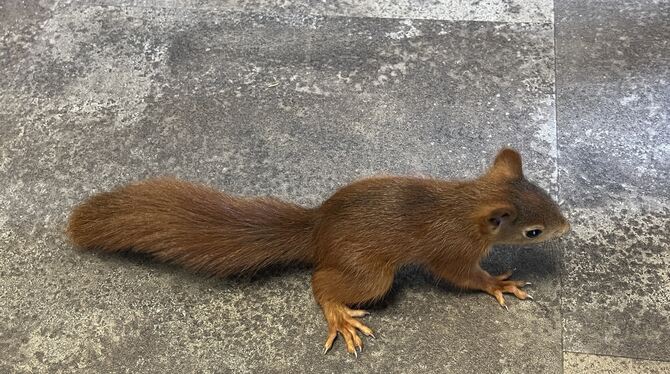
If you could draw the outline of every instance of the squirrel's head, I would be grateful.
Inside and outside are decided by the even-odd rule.
[[[526,179],[523,174],[521,156],[517,151],[507,148],[500,151],[496,157],[493,165],[484,176],[478,179],[482,186],[483,197],[481,205],[475,218],[478,222],[481,232],[490,238],[493,243],[502,244],[525,244],[541,242],[563,235],[570,230],[570,225],[561,212],[557,203],[542,189]]]

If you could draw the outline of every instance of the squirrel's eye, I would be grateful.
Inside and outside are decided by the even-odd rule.
[[[532,230],[530,230],[525,232],[525,236],[528,238],[534,238],[538,236],[542,233],[542,230],[536,229]]]

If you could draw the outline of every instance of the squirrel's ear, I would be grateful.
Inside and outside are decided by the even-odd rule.
[[[487,205],[482,207],[479,212],[478,219],[481,231],[485,234],[494,234],[498,232],[502,226],[507,225],[516,219],[516,210],[513,205],[505,203],[501,203],[503,204]]]
[[[493,165],[489,171],[489,174],[504,177],[508,179],[518,179],[523,177],[522,164],[521,155],[516,150],[509,148],[503,148],[497,155]]]

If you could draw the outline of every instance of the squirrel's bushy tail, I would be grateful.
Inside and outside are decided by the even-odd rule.
[[[311,263],[313,256],[313,234],[316,218],[316,211],[271,198],[247,198],[235,197],[202,185],[194,184],[170,178],[158,178],[122,187],[116,190],[95,195],[74,209],[68,222],[67,233],[73,243],[82,248],[95,249],[111,252],[127,250],[149,254],[160,260],[180,264],[190,269],[222,276],[256,271],[269,265],[296,262]]]

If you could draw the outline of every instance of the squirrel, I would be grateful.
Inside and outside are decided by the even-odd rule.
[[[378,176],[360,180],[341,188],[318,207],[308,208],[270,197],[237,197],[206,186],[167,177],[160,177],[131,184],[93,196],[73,209],[66,231],[73,244],[81,248],[115,252],[127,250],[148,254],[158,260],[179,264],[191,270],[222,276],[253,272],[273,264],[305,263],[313,266],[312,284],[313,294],[323,313],[329,327],[323,353],[329,352],[338,333],[343,337],[348,352],[357,356],[364,346],[359,332],[374,339],[373,331],[359,320],[369,312],[356,307],[381,299],[391,287],[396,271],[405,264],[420,264],[437,277],[463,289],[483,291],[493,296],[502,307],[507,308],[503,293],[510,293],[519,299],[533,299],[522,288],[527,282],[510,279],[511,271],[494,277],[480,267],[480,262],[494,244],[531,244],[561,236],[571,229],[559,207],[545,191],[523,177],[521,155],[513,149],[503,148],[497,155],[491,167],[477,179],[450,181],[410,176]]]

